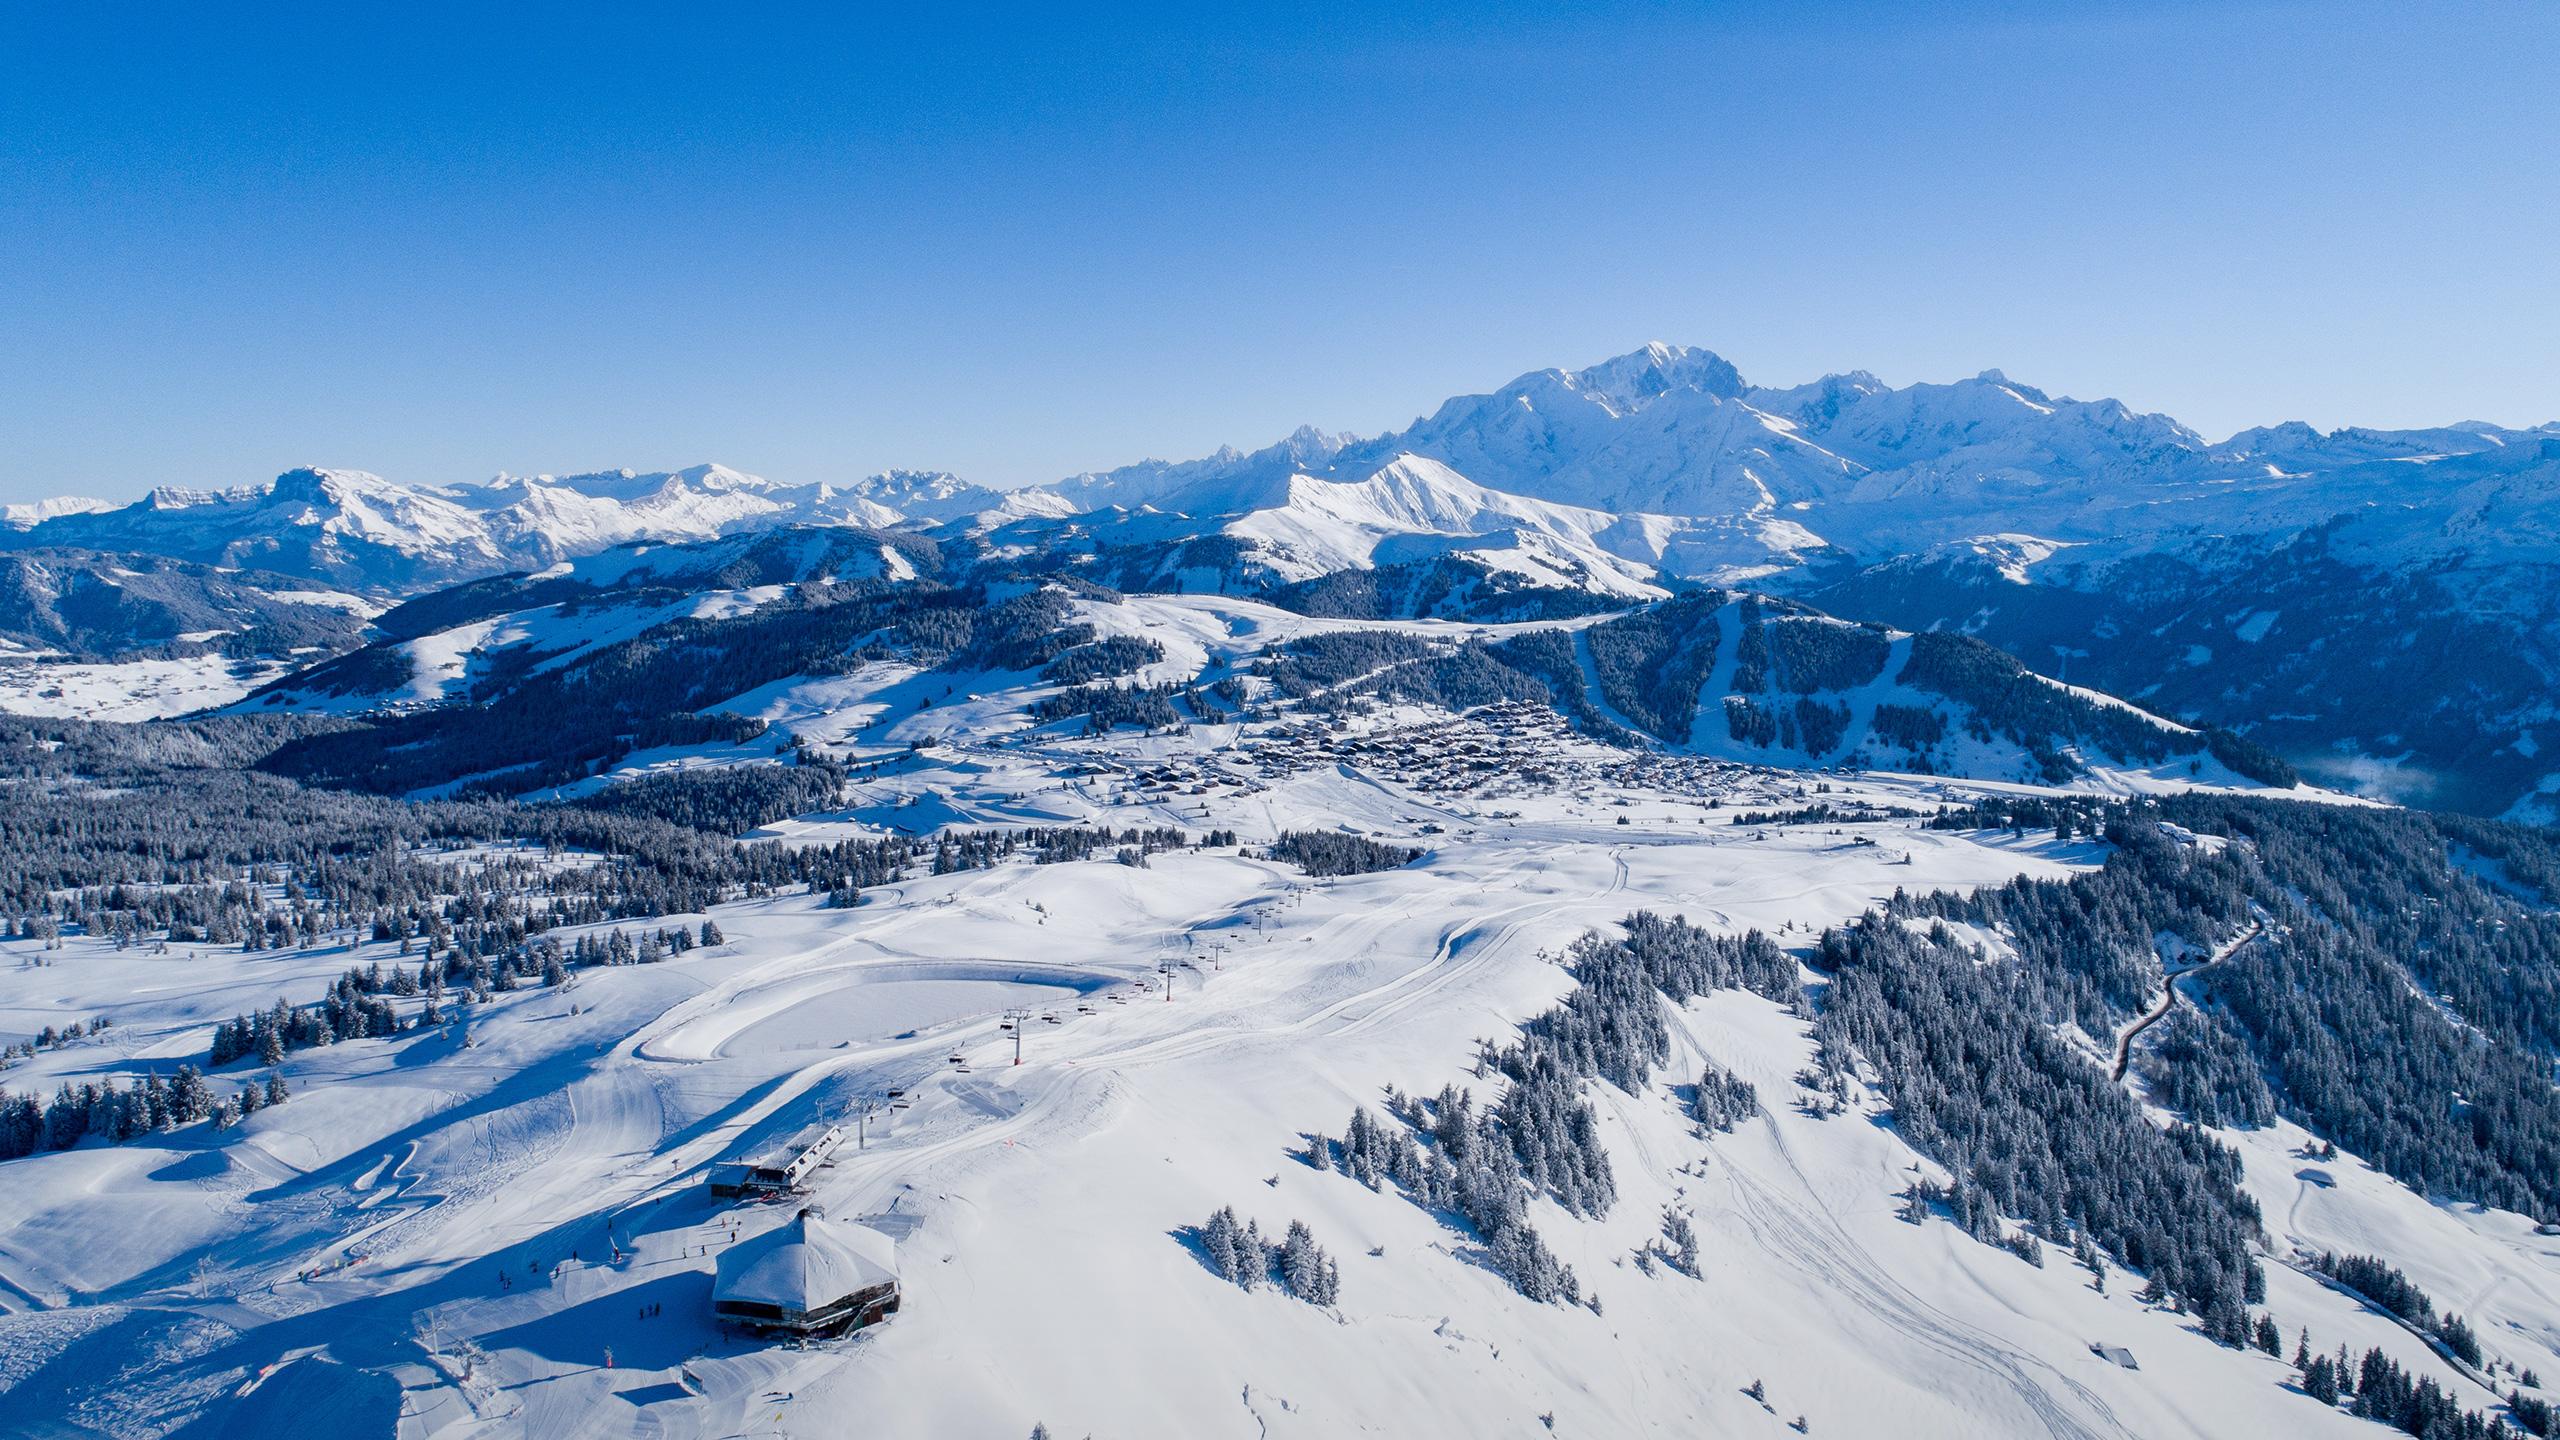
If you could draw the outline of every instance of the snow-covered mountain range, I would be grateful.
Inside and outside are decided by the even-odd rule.
[[[1621,525],[1594,537],[1609,552],[1692,578],[1724,579],[1827,560],[1880,561],[1983,535],[2024,532],[2056,541],[2156,551],[2239,534],[2294,533],[2341,521],[2341,538],[2355,553],[2383,564],[2554,558],[2547,507],[2560,466],[2560,424],[2517,430],[2479,423],[2406,433],[2348,429],[2324,436],[2298,424],[2244,432],[2217,446],[2165,416],[2137,413],[2119,402],[2060,399],[1991,370],[1963,382],[1892,387],[1860,371],[1781,389],[1748,386],[1731,364],[1706,351],[1655,345],[1581,371],[1534,371],[1487,395],[1457,397],[1403,431],[1359,442],[1302,431],[1269,449],[1170,466],[1152,462],[1052,487],[1080,510],[1142,506],[1201,514],[1250,513],[1282,502],[1274,484],[1296,475],[1355,482],[1406,456],[1431,460],[1487,490],[1621,516]]]
[[[2560,659],[2560,425],[2319,432],[2297,422],[2248,430],[2220,442],[2117,401],[2061,398],[1992,370],[1957,383],[1893,386],[1858,370],[1784,388],[1755,385],[1713,352],[1655,344],[1581,370],[1537,370],[1485,394],[1455,397],[1400,431],[1367,439],[1304,428],[1268,446],[1074,476],[1054,484],[1000,492],[938,471],[892,471],[844,485],[772,481],[715,464],[413,488],[352,470],[296,469],[267,484],[214,492],[164,489],[122,508],[79,499],[10,508],[0,548],[93,553],[102,572],[137,554],[272,574],[389,600],[645,542],[689,541],[810,525],[910,530],[1003,564],[1074,572],[1126,590],[1208,592],[1263,598],[1319,614],[1519,619],[1641,604],[1696,582],[1809,596],[1831,613],[1913,629],[1968,629],[2047,671],[2067,669],[2190,719],[2250,728],[2332,780],[2412,799],[2536,815],[2560,806],[2560,777],[2541,765]]]
[[[368,589],[393,590],[541,565],[637,540],[695,539],[788,525],[949,526],[998,531],[1021,522],[1156,516],[1193,535],[1211,520],[1261,554],[1270,575],[1292,580],[1369,561],[1386,537],[1529,534],[1685,578],[1726,579],[1828,559],[1889,560],[1980,535],[2024,532],[2056,542],[2164,549],[2237,534],[2294,533],[2337,521],[2349,552],[2386,564],[2560,557],[2547,507],[2560,469],[2560,423],[2522,430],[2475,422],[2418,431],[2314,430],[2298,423],[2244,431],[2217,445],[2165,416],[2139,413],[2117,401],[2061,399],[1992,371],[1955,383],[1894,387],[1859,371],[1782,389],[1754,386],[1712,352],[1656,344],[1586,369],[1533,371],[1488,394],[1456,397],[1402,431],[1363,440],[1304,428],[1270,446],[1076,476],[1052,485],[998,492],[940,471],[889,471],[846,485],[781,483],[710,463],[675,471],[498,477],[482,485],[407,486],[354,470],[299,468],[263,485],[213,491],[161,488],[127,507],[77,497],[9,507],[0,544],[140,551],[215,564],[258,563]]]
[[[1008,513],[1008,498],[939,473],[887,472],[850,486],[781,484],[711,463],[672,472],[607,471],[568,476],[499,476],[483,485],[412,487],[360,471],[305,466],[265,484],[214,491],[162,488],[123,508],[79,499],[11,507],[0,548],[51,546],[142,553],[223,566],[267,568],[375,593],[408,593],[506,571],[535,569],[636,541],[690,540],[797,525],[885,526],[905,522],[936,522],[985,511]]]
[[[532,569],[632,541],[694,539],[792,525],[953,527],[1004,534],[1027,524],[1159,539],[1220,534],[1240,542],[1251,577],[1284,582],[1404,557],[1413,538],[1497,538],[1493,548],[1571,554],[1604,591],[1653,569],[1675,577],[1732,581],[1843,559],[1875,564],[1990,535],[2020,534],[2117,553],[2191,550],[2238,535],[2294,535],[2327,526],[2340,553],[2391,568],[2452,563],[2462,571],[2560,558],[2549,503],[2560,480],[2560,424],[2520,430],[2475,422],[2422,431],[2316,430],[2297,423],[2245,431],[2217,445],[2172,420],[2109,401],[2059,399],[1991,370],[1963,382],[1892,387],[1861,371],[1785,388],[1755,387],[1712,352],[1656,344],[1581,371],[1533,371],[1488,394],[1456,397],[1402,431],[1363,440],[1304,428],[1266,448],[1139,465],[1003,492],[942,472],[890,471],[846,485],[781,483],[709,463],[675,471],[500,477],[481,485],[407,486],[354,470],[302,468],[262,485],[215,491],[160,488],[129,507],[73,498],[10,507],[0,544],[141,552],[222,565],[257,565],[363,589],[400,592],[510,569]]]

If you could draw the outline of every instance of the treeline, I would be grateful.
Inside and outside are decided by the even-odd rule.
[[[2340,1255],[2324,1252],[2316,1262],[2316,1268],[2335,1282],[2406,1323],[2441,1340],[2452,1354],[2475,1368],[2483,1363],[2483,1353],[2475,1332],[2458,1314],[2438,1314],[2429,1295],[2389,1262],[2373,1256]]]
[[[1150,732],[1175,730],[1187,723],[1171,702],[1186,689],[1181,685],[1127,686],[1098,683],[1078,685],[1035,701],[1029,710],[1034,720],[1044,723],[1079,717],[1088,718],[1088,733],[1101,734],[1125,724]]]
[[[562,985],[576,968],[657,963],[725,940],[716,922],[705,919],[697,931],[679,926],[643,932],[636,940],[619,927],[606,936],[583,935],[567,946],[547,937],[493,957],[465,955],[455,949],[421,961],[415,970],[377,963],[342,973],[319,1002],[297,1007],[280,998],[271,1008],[217,1023],[209,1045],[206,1069],[217,1069],[242,1061],[277,1066],[293,1051],[367,1038],[391,1038],[437,1026],[461,1012],[443,1009],[449,992],[456,1004],[482,1003],[527,983]],[[137,1077],[124,1089],[96,1083],[61,1087],[51,1104],[39,1107],[33,1098],[0,1093],[0,1159],[71,1147],[92,1134],[114,1143],[210,1118],[223,1127],[287,1096],[282,1075],[242,1085],[234,1097],[218,1097],[197,1067],[183,1064],[165,1081],[156,1071]],[[393,998],[421,998],[416,1015],[404,1017]]]
[[[1126,849],[1143,855],[1182,848],[1236,844],[1233,831],[1212,830],[1197,838],[1174,826],[1112,828],[1106,827],[1032,827],[943,832],[932,839],[931,873],[938,875],[990,867],[1021,854],[1028,854],[1036,864],[1059,864],[1113,856]]]
[[[1269,849],[1270,858],[1295,864],[1313,877],[1336,877],[1401,868],[1422,856],[1422,849],[1394,845],[1337,831],[1284,831]]]
[[[1547,703],[1550,695],[1545,685],[1495,658],[1492,649],[1481,642],[1469,641],[1447,650],[1393,665],[1373,675],[1352,681],[1310,703],[1330,714],[1365,707],[1374,701],[1432,706],[1460,712],[1488,705],[1519,702]]]
[[[1852,689],[1868,684],[1880,675],[1889,656],[1890,642],[1884,627],[1811,617],[1774,620],[1768,626],[1779,688],[1801,695]]]
[[[1785,825],[1841,825],[1893,819],[1925,818],[1923,813],[1908,808],[1854,800],[1833,801],[1821,800],[1791,810],[1736,812],[1729,823],[1745,826]],[[1831,789],[1827,781],[1816,786],[1816,793],[1826,793]],[[1710,809],[1719,802],[1710,800]]]
[[[808,846],[742,845],[664,817],[727,828],[742,818],[831,791],[839,772],[824,763],[671,777],[600,797],[600,805],[528,806],[493,800],[412,802],[308,787],[274,776],[191,763],[224,746],[222,725],[199,737],[192,722],[148,727],[78,727],[47,732],[0,726],[0,770],[23,778],[0,781],[0,924],[28,938],[74,929],[127,944],[148,940],[267,949],[377,938],[494,957],[553,927],[701,911],[723,901],[785,891],[875,884],[924,853],[909,839]]]
[[[286,727],[260,722],[136,727],[0,722],[0,777],[0,824],[0,932],[53,945],[69,930],[127,945],[221,945],[253,950],[392,942],[420,968],[351,972],[318,1007],[234,1023],[226,1059],[283,1047],[390,1032],[380,996],[442,985],[476,997],[559,978],[583,964],[642,963],[683,953],[694,933],[675,926],[559,942],[555,930],[700,912],[727,901],[803,890],[842,905],[928,861],[947,871],[992,862],[1027,846],[1043,863],[1135,855],[1191,842],[1180,830],[1013,830],[796,845],[744,845],[666,819],[726,827],[770,804],[794,804],[833,787],[837,768],[822,763],[672,777],[608,796],[604,805],[527,806],[492,800],[411,802],[307,787],[275,776],[218,768]],[[1206,843],[1234,844],[1232,833],[1211,832]]]
[[[1034,671],[1050,665],[1069,651],[1094,641],[1097,633],[1091,625],[1074,621],[1070,596],[1062,589],[1043,584],[977,609],[971,616],[966,644],[955,647],[949,664],[957,670]]]
[[[0,1092],[0,1162],[50,1150],[68,1150],[94,1135],[113,1145],[207,1120],[222,1128],[287,1099],[291,1091],[280,1074],[270,1074],[264,1082],[243,1082],[232,1095],[221,1095],[193,1066],[181,1065],[169,1079],[152,1072],[132,1079],[122,1089],[109,1082],[62,1083],[49,1102],[41,1103],[33,1096]]]
[[[1927,829],[1949,831],[2000,829],[2021,837],[2029,830],[2049,829],[2060,839],[2099,835],[2107,822],[2121,812],[2122,806],[2097,797],[2066,795],[1983,796],[1967,806],[1944,806],[1924,823]]]
[[[1906,763],[1921,773],[1935,773],[1932,753],[1945,739],[1949,729],[1945,715],[1934,707],[1913,706],[1881,701],[1874,709],[1868,733],[1878,742],[1900,748]]]
[[[129,944],[151,939],[258,949],[307,948],[369,936],[493,954],[556,926],[700,911],[722,901],[782,891],[844,874],[876,872],[858,841],[836,846],[745,846],[656,820],[564,807],[527,807],[498,802],[406,802],[310,789],[271,777],[223,770],[132,775],[110,791],[75,790],[79,803],[64,803],[59,787],[0,783],[0,906],[20,935],[71,929]]]
[[[1336,571],[1305,580],[1266,588],[1259,598],[1295,613],[1324,618],[1378,620],[1436,617],[1489,624],[1563,619],[1620,608],[1625,601],[1592,590],[1539,584],[1465,556],[1442,555],[1423,560]]]
[[[1773,657],[1763,613],[1766,603],[1758,596],[1744,596],[1737,603],[1736,612],[1739,629],[1735,670],[1731,680],[1731,691],[1747,695],[1757,694],[1768,688],[1770,667]]]
[[[847,775],[843,767],[803,751],[794,751],[795,764],[700,767],[676,773],[619,782],[571,803],[596,812],[654,819],[710,834],[735,835],[785,819],[841,804]]]
[[[1816,760],[1826,757],[1842,745],[1855,714],[1847,705],[1802,695],[1777,707],[1743,696],[1726,696],[1725,705],[1728,734],[1732,739],[1764,748],[1773,746],[1799,751]]]
[[[2236,731],[2218,725],[2204,727],[2201,731],[2208,753],[2239,775],[2273,787],[2292,788],[2302,781],[2298,770],[2275,751]]]
[[[1407,703],[1461,711],[1502,703],[1528,702],[1567,705],[1582,691],[1578,670],[1565,690],[1517,663],[1542,640],[1565,645],[1570,669],[1570,645],[1558,632],[1533,632],[1493,646],[1473,639],[1453,645],[1394,630],[1358,630],[1299,637],[1257,663],[1252,673],[1270,681],[1277,697],[1317,713],[1342,714],[1364,712],[1378,703]]]
[[[2062,1244],[2096,1274],[2113,1259],[2144,1275],[2143,1299],[2191,1311],[2214,1341],[2276,1353],[2280,1340],[2253,1248],[2263,1232],[2236,1153],[2185,1119],[2162,1125],[2056,1029],[2082,1016],[2102,1024],[2140,1002],[2164,934],[2201,950],[2297,888],[2287,925],[2188,983],[2216,986],[2294,933],[2327,925],[2326,906],[2389,908],[2403,898],[2386,889],[2352,899],[2303,886],[2292,868],[2325,845],[2370,845],[2379,864],[2391,837],[2435,849],[2435,867],[2412,866],[2412,883],[2446,885],[2437,905],[2487,906],[2513,929],[2526,908],[2511,891],[2560,874],[2547,838],[2464,823],[2464,850],[2450,852],[2425,818],[2190,796],[2141,811],[2113,808],[2100,823],[2117,852],[2099,873],[2064,882],[2023,882],[1970,896],[1897,897],[1892,911],[1826,933],[1814,963],[1828,978],[1815,1024],[1821,1084],[1839,1096],[1853,1074],[1872,1080],[1893,1106],[1899,1133],[1947,1171],[1947,1183],[1913,1186],[1908,1213],[1943,1204],[1966,1231],[2042,1265],[2045,1243]],[[1490,1106],[1454,1085],[1427,1101],[1390,1093],[1384,1119],[1362,1106],[1341,1138],[1312,1136],[1307,1161],[1383,1190],[1388,1185],[1477,1235],[1488,1263],[1532,1299],[1575,1301],[1581,1290],[1526,1219],[1526,1201],[1544,1194],[1570,1216],[1602,1215],[1617,1191],[1585,1087],[1594,1079],[1638,1091],[1670,1052],[1664,1005],[1716,986],[1738,986],[1799,1006],[1795,963],[1759,935],[1722,939],[1655,916],[1633,916],[1622,939],[1587,935],[1569,955],[1578,983],[1558,1006],[1525,1024],[1518,1042],[1483,1057],[1505,1088]],[[2356,1412],[2427,1435],[2493,1436],[2503,1422],[2458,1408],[2442,1389],[2376,1357],[2357,1368],[2306,1349],[2295,1360],[2313,1394],[2354,1398]],[[2172,1067],[2192,1089],[2166,1091],[2229,1123],[2247,1123],[2259,1096],[2233,1080],[2246,1031],[2220,1031],[2222,1007],[2211,1005],[2170,1029],[2147,1063]],[[2329,1259],[2330,1272],[2477,1365],[2479,1338],[2380,1259]],[[1709,1065],[1688,1100],[1704,1127],[1732,1123],[1758,1103],[1743,1083]],[[1933,915],[1998,927],[2018,953],[1994,957],[1959,942]],[[2096,814],[2065,805],[2037,817],[2076,831]],[[2384,1062],[2360,1047],[2337,1056],[2350,1076]],[[2543,1415],[2533,1401],[2511,1407],[2520,1422]],[[2503,927],[2474,923],[2485,944]],[[2402,904],[2414,925],[2429,907]]]
[[[1380,1121],[1366,1106],[1356,1108],[1341,1139],[1311,1136],[1306,1158],[1318,1170],[1337,1170],[1376,1191],[1391,1183],[1420,1206],[1462,1220],[1483,1244],[1486,1262],[1521,1294],[1535,1302],[1581,1303],[1582,1291],[1574,1270],[1554,1256],[1525,1215],[1531,1191],[1519,1167],[1514,1146],[1492,1111],[1478,1109],[1468,1093],[1448,1086],[1434,1102],[1417,1102],[1398,1095],[1389,1102],[1394,1122]]]
[[[31,1058],[40,1051],[60,1048],[111,1028],[112,1021],[102,1014],[85,1023],[76,1021],[61,1027],[46,1023],[30,1040],[0,1045],[0,1071],[22,1059]]]
[[[2346,1397],[2352,1414],[2387,1425],[2424,1440],[2511,1440],[2516,1432],[2501,1419],[2462,1409],[2458,1400],[2432,1377],[2414,1377],[2377,1347],[2366,1350],[2350,1382],[2345,1366],[2324,1356],[2312,1358],[2303,1369],[2303,1389],[2311,1398],[2333,1406]]]
[[[591,567],[572,567],[567,573],[509,574],[461,583],[404,601],[372,622],[376,633],[392,641],[408,640],[494,616],[555,604],[574,614],[578,609],[684,598],[705,590],[829,584],[823,579],[893,551],[926,577],[943,570],[942,548],[933,540],[910,531],[827,525],[791,527],[697,542],[653,545],[637,564],[616,568],[605,555]]]
[[[2201,748],[2201,742],[2169,728],[2164,722],[2121,706],[2089,700],[2036,676],[2009,654],[1969,637],[1933,630],[1914,635],[1900,683],[1949,698],[1966,708],[1965,728],[1983,742],[2002,735],[2027,750],[2048,782],[2059,783],[2077,773],[2064,748],[2085,743],[2128,762],[2157,763]]]
[[[217,716],[142,724],[0,714],[0,781],[59,781],[85,777],[104,780],[171,770],[216,770],[245,767],[294,737],[357,728],[355,722],[329,716]]]
[[[1116,633],[1066,650],[1044,668],[1040,676],[1047,683],[1073,685],[1133,674],[1148,665],[1162,662],[1167,657],[1163,645],[1151,639]]]
[[[949,870],[1028,846],[1045,862],[1189,843],[1180,831],[1035,829],[793,845],[743,844],[670,822],[667,815],[724,828],[759,811],[832,792],[837,767],[816,763],[653,779],[600,807],[479,801],[408,802],[304,787],[275,777],[220,769],[117,768],[99,777],[104,793],[75,780],[0,782],[0,928],[27,939],[74,931],[127,943],[209,944],[259,950],[381,940],[412,950],[534,965],[526,946],[557,927],[702,912],[721,902],[800,890],[844,902],[928,859]]]
[[[2263,784],[2290,788],[2300,780],[2294,768],[2271,750],[2231,730],[2215,727],[2192,733],[2172,729],[2167,721],[2121,704],[2088,699],[2036,675],[2008,653],[1968,636],[1925,630],[1913,636],[1909,659],[1898,678],[1903,684],[1946,697],[1968,708],[1964,729],[1982,741],[2003,735],[2028,750],[2049,782],[2066,781],[2076,770],[2065,748],[2083,744],[2128,761],[2155,764],[2181,756],[2211,755],[2237,774]],[[1896,741],[1908,744],[1908,736],[1931,727],[1910,717],[1896,717]]]
[[[462,1002],[482,1003],[527,984],[563,985],[575,969],[658,963],[725,942],[717,923],[706,918],[697,931],[681,925],[642,932],[636,940],[619,926],[605,935],[585,934],[564,945],[554,936],[531,940],[495,955],[468,955],[456,946],[420,962],[414,973],[396,964],[387,970],[379,961],[343,972],[319,1002],[297,1008],[281,998],[269,1009],[217,1024],[208,1052],[209,1069],[251,1056],[260,1064],[276,1064],[292,1051],[365,1038],[385,1038],[445,1023],[448,992]],[[424,1001],[413,1020],[405,1020],[391,999],[418,998]]]
[[[1778,714],[1775,710],[1748,696],[1728,695],[1723,700],[1728,737],[1738,742],[1764,748],[1775,745],[1779,738]]]
[[[289,1051],[332,1044],[340,1040],[394,1036],[404,1027],[395,1006],[377,996],[388,989],[377,968],[370,981],[360,972],[350,971],[335,981],[321,1003],[295,1008],[280,998],[271,1010],[218,1023],[209,1047],[208,1064],[215,1069],[252,1055],[262,1064],[279,1064]],[[412,995],[421,987],[402,971],[400,981]]]
[[[1360,629],[1317,633],[1293,639],[1256,664],[1254,672],[1270,680],[1280,696],[1301,701],[1323,690],[1406,663],[1426,659],[1435,654],[1435,647],[1421,636],[1397,629]]]
[[[733,617],[674,619],[631,637],[597,647],[554,669],[541,669],[529,650],[497,655],[467,704],[370,721],[355,728],[291,740],[258,763],[274,773],[333,787],[395,795],[461,781],[471,793],[514,794],[582,780],[634,750],[658,746],[740,742],[761,733],[764,722],[703,709],[755,687],[795,676],[844,674],[872,660],[901,655],[930,665],[964,649],[1006,657],[1039,651],[1038,665],[1066,648],[1013,632],[1044,624],[1050,613],[1038,604],[985,606],[983,590],[932,583],[867,581],[851,584],[804,583],[773,603]]]

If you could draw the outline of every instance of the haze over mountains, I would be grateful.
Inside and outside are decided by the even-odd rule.
[[[0,546],[18,552],[0,599],[0,633],[25,649],[104,659],[274,629],[276,605],[240,602],[242,588],[343,613],[346,592],[384,600],[644,542],[688,541],[801,525],[912,529],[976,554],[1071,570],[1114,587],[1261,596],[1310,612],[1492,619],[1625,607],[1700,582],[1790,594],[1845,617],[1978,634],[2040,669],[2129,696],[2175,717],[2242,728],[2323,778],[2383,795],[2533,817],[2560,805],[2560,774],[2541,762],[2560,665],[2560,424],[2521,429],[2473,421],[2418,432],[2266,426],[2213,443],[2166,416],[2055,396],[1992,371],[1957,383],[1890,386],[1860,371],[1784,388],[1758,387],[1712,352],[1656,344],[1579,371],[1533,371],[1487,394],[1455,397],[1402,431],[1366,439],[1303,429],[1268,446],[1178,462],[1152,461],[1003,493],[940,472],[889,472],[846,485],[780,483],[715,464],[415,488],[350,470],[296,469],[267,484],[217,491],[162,489],[127,507],[72,500],[11,508]],[[63,620],[63,593],[130,591],[128,555],[160,561],[156,595]],[[216,567],[184,601],[169,598],[171,564]]]

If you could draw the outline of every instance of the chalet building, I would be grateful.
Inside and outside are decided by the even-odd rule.
[[[855,1223],[828,1219],[814,1208],[804,1208],[788,1223],[730,1248],[719,1255],[714,1290],[714,1317],[756,1329],[806,1335],[836,1335],[877,1323],[898,1312],[902,1298],[895,1242],[883,1233]]]
[[[806,1187],[809,1177],[852,1131],[843,1123],[821,1123],[811,1126],[779,1143],[740,1158],[726,1159],[714,1165],[708,1182],[711,1195],[721,1198],[799,1193]]]

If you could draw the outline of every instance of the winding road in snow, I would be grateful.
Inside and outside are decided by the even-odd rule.
[[[2139,1034],[2166,1016],[2174,1007],[2178,981],[2221,963],[2264,934],[2263,923],[2253,923],[2244,933],[2214,951],[2208,958],[2193,966],[2164,973],[2161,999],[2155,1007],[2140,1017],[2118,1037],[2111,1074],[2112,1081],[2121,1082],[2128,1071],[2131,1045]]]

